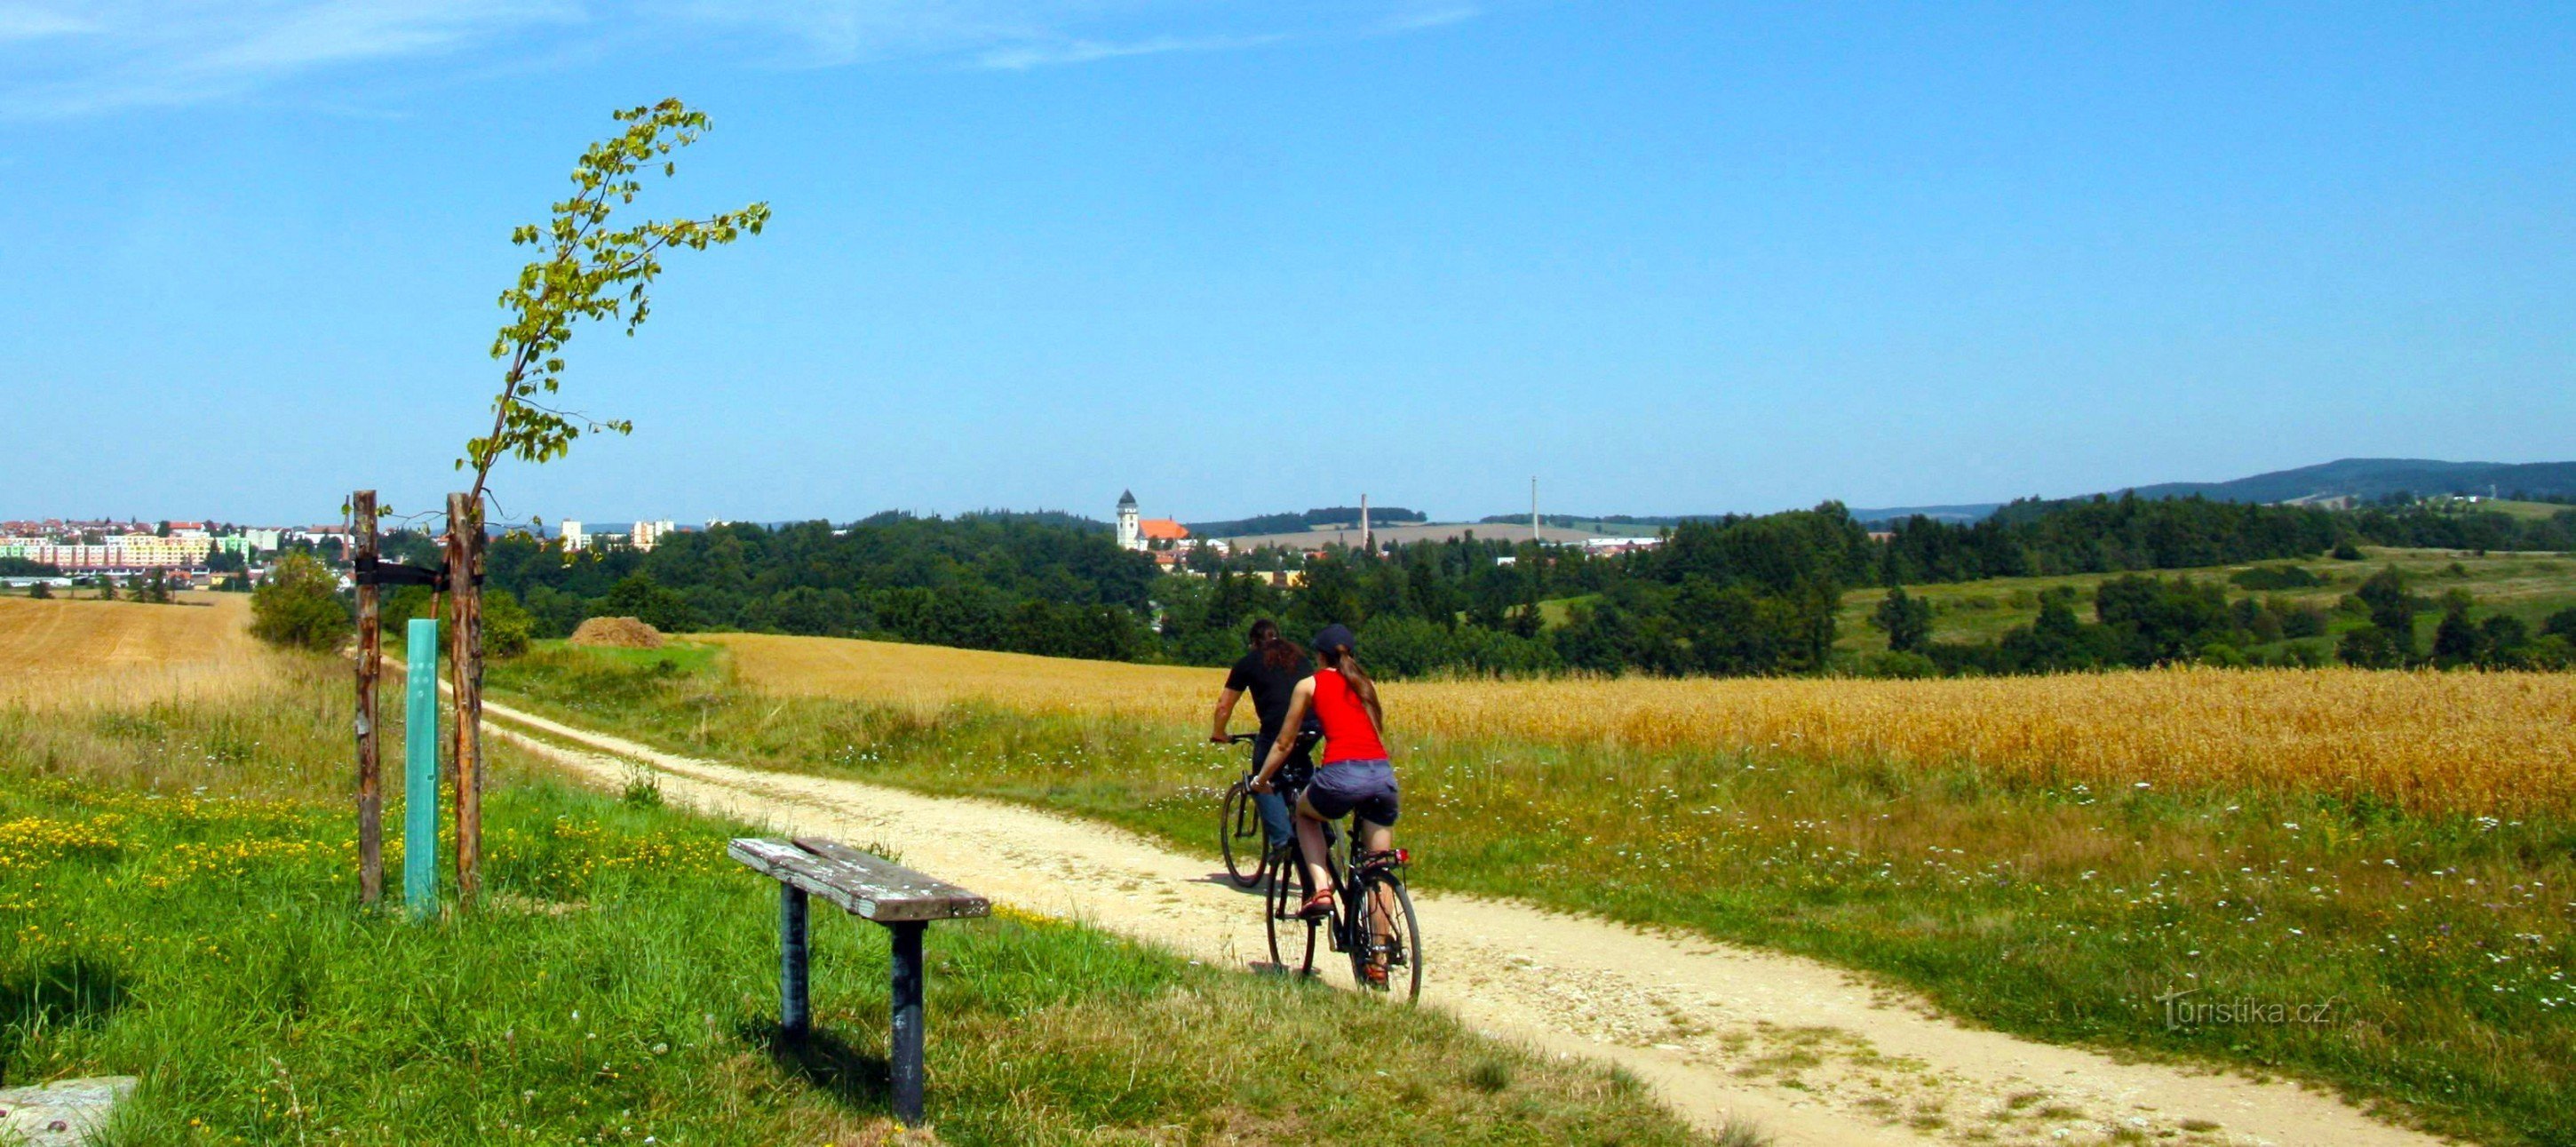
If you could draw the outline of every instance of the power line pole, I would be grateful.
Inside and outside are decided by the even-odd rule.
[[[1530,516],[1532,544],[1537,544],[1541,541],[1538,493],[1538,478],[1534,475],[1531,479],[1531,511]]]
[[[1374,553],[1369,508],[1368,494],[1362,493],[1360,500],[1360,519],[1361,549]]]

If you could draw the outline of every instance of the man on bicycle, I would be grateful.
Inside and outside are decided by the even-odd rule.
[[[1236,704],[1245,692],[1250,691],[1260,725],[1253,750],[1255,762],[1266,760],[1285,720],[1291,695],[1312,673],[1311,663],[1295,645],[1282,639],[1276,622],[1266,618],[1254,622],[1249,633],[1250,651],[1232,666],[1215,708],[1211,742],[1228,743],[1228,727]],[[1254,791],[1253,799],[1265,829],[1265,852],[1285,849],[1295,838],[1288,802],[1312,774],[1311,737],[1290,736],[1291,751],[1277,786]]]

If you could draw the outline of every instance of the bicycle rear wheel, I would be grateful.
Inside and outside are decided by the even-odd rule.
[[[1230,880],[1240,888],[1250,889],[1260,882],[1267,847],[1266,836],[1247,782],[1239,779],[1226,793],[1221,809],[1219,842]]]
[[[1263,898],[1270,955],[1275,966],[1300,978],[1313,976],[1316,936],[1321,922],[1296,915],[1309,894],[1305,868],[1292,849],[1284,852],[1265,867],[1270,874],[1269,889]]]
[[[1404,882],[1392,872],[1369,872],[1361,877],[1359,904],[1354,913],[1359,922],[1349,946],[1354,981],[1362,990],[1382,995],[1394,1002],[1409,1005],[1418,1002],[1422,981],[1421,943],[1418,922]],[[1383,982],[1373,981],[1368,974],[1372,965],[1386,970]]]

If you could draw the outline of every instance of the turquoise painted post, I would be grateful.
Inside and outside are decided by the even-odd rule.
[[[412,619],[407,628],[407,673],[404,890],[405,901],[414,917],[432,916],[437,908],[438,695],[437,690],[438,620]]]

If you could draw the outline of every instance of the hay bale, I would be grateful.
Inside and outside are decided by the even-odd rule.
[[[657,649],[664,644],[665,638],[656,628],[633,617],[596,617],[584,620],[568,640],[572,645],[641,649]]]

